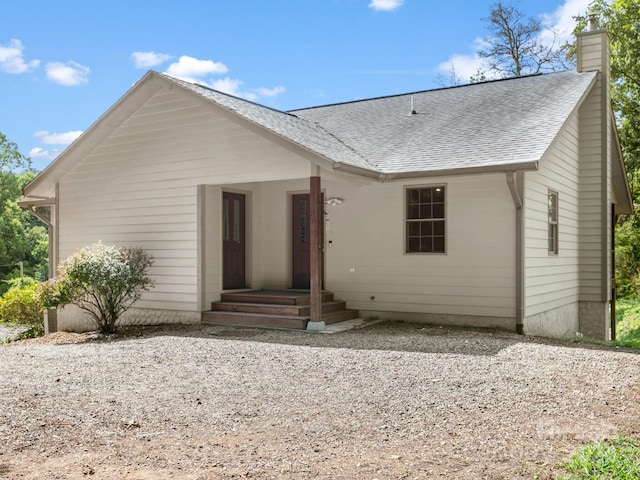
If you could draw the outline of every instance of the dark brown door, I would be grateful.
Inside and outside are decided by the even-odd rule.
[[[310,216],[310,198],[309,194],[297,194],[292,196],[292,288],[299,289],[310,289],[310,230],[309,226]],[[324,228],[324,221],[321,221],[321,236],[323,236]],[[321,237],[321,244],[324,242]],[[321,273],[323,260],[321,263]]]
[[[227,192],[223,192],[223,223],[222,227],[223,233],[223,289],[236,289],[245,287],[245,195]]]

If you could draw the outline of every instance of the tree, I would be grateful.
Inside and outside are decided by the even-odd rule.
[[[8,140],[4,134],[0,132],[0,170],[4,171],[7,170],[25,168],[30,168],[31,164],[30,159],[24,156],[20,153],[16,144]]]
[[[553,40],[547,43],[543,41],[540,35],[544,30],[541,21],[533,17],[525,18],[524,14],[514,6],[505,5],[500,1],[491,6],[489,17],[483,19],[491,35],[482,39],[486,47],[478,52],[479,56],[488,60],[489,64],[489,69],[502,77],[518,77],[524,75],[556,70],[563,65],[564,49],[557,45],[555,33],[551,32]],[[482,77],[484,72],[478,72],[477,77]]]
[[[104,245],[100,242],[82,249],[72,255],[59,266],[57,277],[41,285],[42,302],[45,308],[58,308],[73,303],[89,315],[101,332],[107,334],[116,333],[116,320],[141,297],[143,291],[149,290],[153,286],[153,282],[147,275],[148,268],[154,263],[152,257],[140,248],[119,248]]]
[[[640,9],[636,0],[594,0],[590,7],[591,12],[599,18],[600,26],[608,30],[610,36],[611,56],[611,74],[610,78],[611,98],[615,114],[626,168],[636,209],[640,202],[640,64],[637,60],[640,54]],[[616,230],[616,280],[619,297],[636,297],[640,288],[640,217],[637,213],[631,216],[620,218]],[[574,34],[584,30],[588,20],[586,16],[579,16]],[[575,56],[575,45],[571,49]]]
[[[463,85],[465,82],[460,76],[456,70],[454,63],[450,62],[448,65],[448,69],[447,74],[437,74],[436,82],[440,87],[444,88]]]
[[[7,140],[6,136],[0,133],[0,282],[0,293],[4,293],[9,287],[5,280],[18,277],[20,273],[19,262],[22,262],[24,274],[40,280],[47,279],[48,247],[46,227],[32,215],[20,209],[17,202],[20,198],[22,188],[35,177],[36,172],[30,169],[31,161],[19,152],[16,144]]]

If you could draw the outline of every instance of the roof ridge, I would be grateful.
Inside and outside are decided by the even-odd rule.
[[[520,80],[526,78],[538,77],[571,72],[576,72],[572,69],[543,73],[538,73],[523,75],[516,77],[510,77],[486,80],[487,81],[469,83],[458,85],[421,90],[409,92],[385,95],[355,100],[351,100],[326,104],[292,109],[285,112],[292,114],[298,111],[306,111],[315,109],[360,103],[377,100],[402,97],[404,96],[421,94],[440,91],[458,89],[515,80]]]

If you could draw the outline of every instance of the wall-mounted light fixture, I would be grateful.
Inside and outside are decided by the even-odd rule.
[[[332,206],[334,206],[342,204],[344,201],[344,199],[339,197],[332,197],[325,200],[325,204]]]

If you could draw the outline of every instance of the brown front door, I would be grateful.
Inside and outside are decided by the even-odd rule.
[[[292,196],[292,288],[299,289],[310,289],[310,240],[309,236],[310,232],[310,207],[309,202],[310,198],[310,194],[297,194]],[[323,220],[320,225],[325,225]],[[322,233],[325,228],[321,228]],[[322,261],[321,263],[321,272],[322,270]]]
[[[223,223],[222,227],[223,233],[223,289],[236,289],[245,287],[245,195],[227,192],[223,192]]]

